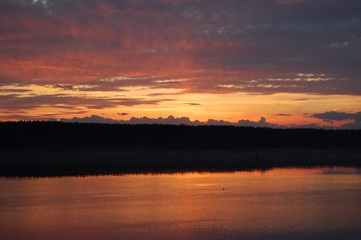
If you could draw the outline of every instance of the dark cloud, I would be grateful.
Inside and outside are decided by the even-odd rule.
[[[279,114],[275,114],[275,116],[282,116],[280,117],[287,116],[293,116],[290,114],[285,114],[281,113]]]
[[[322,121],[330,124],[333,124],[335,122],[332,120],[326,119],[322,119],[324,120]]]
[[[88,91],[118,91],[125,86],[147,86],[157,88],[179,88],[186,92],[215,93],[243,92],[269,94],[283,92],[329,94],[361,94],[360,82],[361,70],[359,66],[361,61],[361,2],[357,0],[340,1],[336,0],[277,0],[273,1],[255,0],[202,1],[132,0],[66,0],[33,1],[29,0],[1,0],[0,5],[0,84],[29,82],[35,80],[71,90],[78,85],[88,84],[94,86]],[[185,81],[156,81],[168,79],[188,79]],[[121,79],[117,77],[130,77]]]
[[[361,112],[353,113],[338,112],[334,111],[328,111],[330,112],[320,113],[314,114],[309,117],[312,117],[324,120],[333,120],[337,121],[346,120],[350,120],[361,121]]]
[[[294,101],[306,101],[315,99],[317,98],[297,98],[299,99],[294,99]]]
[[[4,114],[14,114],[12,113],[21,114],[25,114],[26,112],[27,111],[23,111],[18,109],[9,109],[5,110],[2,110],[1,113]]]
[[[40,117],[40,119],[37,115],[37,117],[25,115],[23,114],[6,114],[8,115],[1,116],[1,118],[6,120],[7,119],[11,120],[14,119],[21,119],[23,121],[29,120],[33,121],[40,120],[48,120],[48,118],[44,118]]]
[[[58,121],[56,120],[58,119],[51,117],[55,115],[49,114],[34,116],[32,116],[20,114],[12,114],[10,115],[1,116],[0,114],[0,117],[6,121],[7,120],[11,121],[14,119],[20,119],[23,121]]]
[[[122,116],[126,116],[130,114],[126,113],[122,112],[124,113],[118,113],[118,115]]]
[[[320,113],[310,115],[310,117],[321,119],[325,122],[330,123],[334,123],[334,121],[351,120],[355,121],[352,123],[348,123],[340,126],[339,128],[344,129],[361,129],[361,112],[353,113],[338,112],[334,111],[328,111],[330,112]]]
[[[348,123],[343,125],[338,128],[342,129],[361,129],[361,121],[356,121],[353,123]]]
[[[22,89],[0,89],[1,92],[4,93],[18,93],[29,92],[32,90]]]
[[[70,84],[54,84],[53,87],[58,88],[60,88],[66,90],[74,90],[74,86]]]
[[[268,123],[264,117],[260,117],[262,118],[257,122],[255,122],[247,120],[239,120],[237,124],[239,126],[245,126],[260,127],[277,128],[283,128],[285,127],[277,124]]]
[[[22,110],[33,109],[41,107],[51,107],[63,109],[78,109],[79,106],[84,106],[90,109],[100,109],[121,106],[149,105],[153,105],[165,101],[172,101],[172,99],[153,100],[149,100],[141,98],[94,98],[71,96],[63,94],[44,95],[34,96],[21,96],[14,94],[0,96],[0,99],[2,103],[0,107],[1,109],[10,110],[16,110],[14,109]]]

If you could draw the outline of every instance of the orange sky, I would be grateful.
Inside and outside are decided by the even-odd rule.
[[[262,116],[269,123],[285,126],[298,126],[310,124],[329,126],[361,127],[361,71],[359,67],[361,60],[361,5],[359,1],[351,0],[341,6],[337,1],[314,0],[302,1],[237,1],[155,0],[151,2],[143,0],[67,1],[54,0],[34,1],[17,1],[4,0],[0,4],[0,120],[36,120],[81,118],[92,115],[119,120],[128,120],[132,118],[184,117],[205,122],[209,119],[222,120],[235,123],[242,119],[258,123]]]

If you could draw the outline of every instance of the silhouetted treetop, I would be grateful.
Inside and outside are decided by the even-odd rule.
[[[33,121],[29,122],[0,122],[0,129],[1,135],[0,148],[98,148],[102,149],[139,148],[213,148],[226,149],[271,148],[309,148],[313,149],[322,148],[328,149],[337,148],[346,148],[361,149],[361,130],[332,130],[310,129],[279,129],[246,127],[224,126],[197,126],[175,125],[136,125],[114,124],[74,123],[52,122]]]

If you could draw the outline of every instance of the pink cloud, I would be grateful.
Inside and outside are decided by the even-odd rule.
[[[156,88],[174,88],[185,89],[185,92],[212,93],[244,92],[268,94],[282,92],[295,92],[328,94],[341,93],[360,94],[358,78],[360,73],[355,63],[360,57],[349,53],[359,51],[359,44],[353,43],[358,33],[353,32],[359,21],[357,17],[358,2],[352,1],[340,8],[335,2],[294,0],[262,1],[175,1],[170,0],[138,1],[50,1],[48,5],[30,4],[5,0],[1,3],[0,18],[0,51],[2,58],[0,62],[0,84],[11,83],[29,83],[35,81],[39,84],[49,83],[88,84],[98,85],[99,90],[113,90],[123,86],[139,86],[139,84]],[[336,81],[313,83],[305,81],[292,84],[280,81],[276,85],[271,78],[287,79],[298,73],[325,73],[336,79],[346,79],[341,82]],[[110,84],[100,80],[113,77],[128,76],[144,77],[141,81],[128,80]],[[355,50],[338,49],[336,53],[327,43],[333,42],[345,44]],[[176,83],[157,83],[154,79],[189,79]],[[309,8],[306,13],[297,3],[309,2]],[[331,32],[344,32],[350,39]],[[348,19],[346,12],[356,20]],[[226,88],[219,85],[236,86]],[[334,30],[335,25],[343,28]],[[255,80],[259,84],[249,84]],[[342,12],[335,17],[337,11]]]

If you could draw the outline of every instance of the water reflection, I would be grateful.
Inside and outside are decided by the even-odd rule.
[[[361,182],[360,169],[348,168],[325,168],[297,169],[293,168],[262,171],[223,173],[191,173],[148,175],[97,176],[58,178],[23,179],[0,179],[0,239],[196,239],[357,239],[361,238]]]

